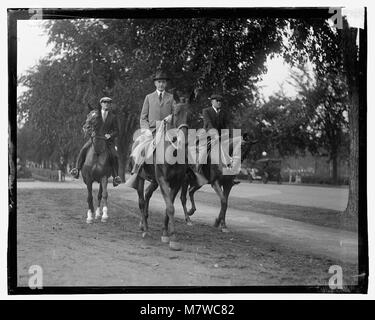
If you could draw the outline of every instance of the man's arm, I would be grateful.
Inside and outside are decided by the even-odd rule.
[[[111,136],[111,138],[113,138],[117,137],[119,132],[118,125],[117,117],[116,117],[112,114],[113,115],[112,119],[111,128],[111,132],[109,133]]]
[[[149,105],[148,96],[146,96],[142,109],[140,119],[140,128],[143,129],[148,129],[150,128],[149,123],[148,117],[149,111]]]
[[[230,113],[226,111],[223,115],[223,129],[233,129],[233,119]]]

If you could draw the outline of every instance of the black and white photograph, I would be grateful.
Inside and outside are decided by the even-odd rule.
[[[8,160],[9,177],[8,294],[117,293],[367,293],[369,279],[367,191],[367,8],[326,7],[128,8],[8,8],[8,95],[9,99]]]

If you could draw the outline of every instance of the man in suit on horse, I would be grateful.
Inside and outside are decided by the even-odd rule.
[[[113,176],[113,186],[118,186],[122,182],[120,177],[118,175],[118,155],[115,146],[114,140],[118,135],[119,130],[118,129],[117,119],[110,109],[112,99],[108,97],[104,97],[100,99],[100,104],[101,108],[91,111],[87,118],[84,128],[85,132],[90,138],[81,149],[77,160],[76,167],[71,170],[71,173],[74,178],[78,179],[80,170],[81,170],[85,160],[87,151],[92,144],[91,137],[97,133],[95,132],[102,132],[106,140],[108,150],[110,154]]]
[[[202,110],[203,119],[204,125],[203,123],[203,128],[208,132],[213,129],[216,130],[213,136],[217,143],[221,142],[221,129],[230,129],[232,126],[231,122],[229,118],[229,114],[224,110],[222,108],[222,103],[223,97],[219,94],[212,94],[210,98],[211,102],[211,107],[206,108]],[[208,138],[208,143],[207,152],[210,153],[212,141],[210,136]],[[198,165],[198,171],[201,171],[202,165]],[[238,180],[234,180],[235,185],[239,183]]]
[[[140,128],[146,130],[150,130],[153,134],[156,130],[159,122],[169,116],[167,120],[170,121],[173,108],[175,103],[173,95],[165,91],[167,85],[168,77],[163,71],[157,71],[153,79],[156,90],[146,96],[143,105],[140,118]]]
[[[153,77],[154,83],[156,90],[150,94],[146,95],[141,112],[140,119],[140,126],[142,134],[136,143],[142,143],[142,138],[151,143],[155,135],[156,131],[163,119],[170,123],[172,118],[173,106],[175,105],[175,101],[173,95],[165,91],[169,79],[165,72],[158,70]],[[140,168],[144,162],[144,152],[139,151],[134,157],[133,175],[127,183],[128,187],[133,185],[133,180],[135,179]]]
[[[222,110],[222,96],[218,94],[214,94],[210,96],[211,103],[211,107],[206,108],[202,111],[204,123],[203,125],[205,130],[208,131],[211,129],[217,129],[219,136],[221,136],[221,129],[229,129],[230,122],[228,116],[225,111]]]

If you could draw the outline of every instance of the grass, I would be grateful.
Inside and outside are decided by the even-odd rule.
[[[293,220],[320,226],[349,231],[357,232],[358,224],[357,219],[344,216],[340,211],[318,208],[284,204],[241,198],[230,195],[229,200],[229,207],[240,210],[254,212]],[[218,197],[214,194],[206,192],[197,192],[195,195],[196,200],[205,202],[205,203],[213,205],[214,204],[218,205],[219,203]]]

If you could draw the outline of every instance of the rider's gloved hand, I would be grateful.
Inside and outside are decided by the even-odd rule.
[[[110,134],[106,134],[104,135],[107,140],[111,138],[111,135]]]
[[[144,129],[143,131],[142,129],[142,134],[147,137],[152,137],[152,131],[148,129]]]
[[[171,122],[172,118],[172,114],[171,114],[167,116],[164,120],[169,123]]]

